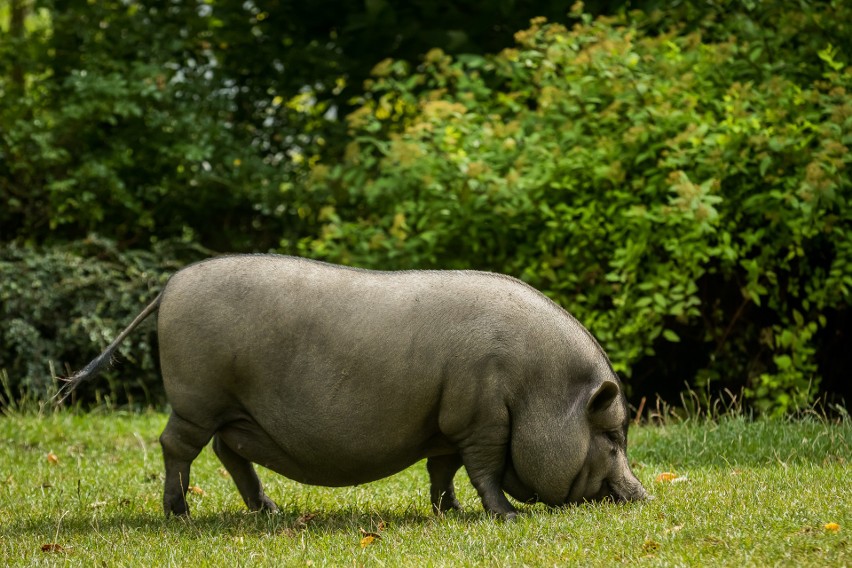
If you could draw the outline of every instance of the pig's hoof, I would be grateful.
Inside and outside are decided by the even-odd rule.
[[[279,507],[270,499],[265,495],[263,495],[256,501],[247,502],[249,510],[253,512],[265,512],[269,514],[277,514],[279,511]]]
[[[517,515],[517,510],[507,510],[505,511],[488,511],[489,514],[493,520],[508,522],[512,522],[516,519]]]
[[[444,500],[443,499],[438,503],[433,503],[432,506],[433,511],[436,515],[441,516],[445,513],[452,510],[461,510],[461,507],[459,503],[456,499]]]
[[[187,520],[191,518],[190,513],[188,509],[184,508],[183,510],[172,510],[166,509],[165,513],[165,517],[168,518],[172,517]]]
[[[180,518],[189,518],[190,515],[188,507],[184,499],[176,499],[178,500],[164,502],[164,509],[165,517],[168,518],[172,516]]]

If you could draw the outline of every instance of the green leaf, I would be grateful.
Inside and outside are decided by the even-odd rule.
[[[671,342],[680,342],[680,338],[675,332],[670,329],[664,329],[662,333],[663,337],[667,340]]]

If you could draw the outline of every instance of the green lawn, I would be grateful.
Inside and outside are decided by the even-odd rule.
[[[205,565],[336,566],[578,565],[755,566],[851,566],[852,557],[852,421],[834,425],[818,419],[794,422],[724,419],[719,422],[687,421],[662,427],[642,427],[631,430],[629,452],[636,473],[656,499],[639,505],[596,504],[550,510],[541,506],[525,507],[515,523],[496,522],[485,515],[474,491],[461,471],[456,482],[464,512],[437,518],[430,513],[426,472],[422,463],[388,479],[359,487],[336,489],[303,486],[261,469],[268,494],[283,507],[280,515],[247,513],[235,489],[210,448],[205,449],[193,467],[192,520],[164,519],[161,512],[162,463],[157,437],[167,418],[162,414],[99,413],[82,415],[65,412],[45,417],[14,415],[0,418],[0,560],[3,566],[53,564],[121,566]],[[668,470],[680,476],[677,482],[656,482],[657,475]],[[381,538],[362,548],[363,531],[379,533]],[[829,523],[840,525],[836,532],[824,526]]]

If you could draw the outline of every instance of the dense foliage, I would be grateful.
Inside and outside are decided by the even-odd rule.
[[[746,386],[746,394],[760,409],[784,412],[808,402],[817,388],[819,335],[835,312],[848,309],[852,279],[852,192],[847,169],[852,128],[851,74],[833,45],[792,53],[787,75],[772,58],[811,21],[779,12],[777,35],[707,41],[702,27],[686,33],[647,34],[653,22],[639,12],[626,19],[584,19],[571,29],[539,19],[516,36],[519,45],[492,57],[450,57],[434,49],[417,69],[389,60],[378,64],[362,106],[347,117],[354,136],[343,164],[316,164],[312,188],[326,192],[327,202],[317,215],[326,224],[319,238],[302,241],[303,253],[362,266],[405,268],[429,266],[486,268],[519,275],[579,316],[608,350],[618,370],[626,374],[661,349],[698,389]],[[850,22],[851,10],[839,7],[834,22]],[[687,356],[663,345],[688,341]]]
[[[0,340],[0,368],[8,372],[16,390],[29,395],[40,395],[55,389],[54,377],[70,375],[83,358],[94,356],[101,347],[109,343],[162,288],[169,274],[190,260],[202,258],[210,253],[192,244],[171,242],[157,244],[149,251],[118,251],[111,241],[88,239],[39,251],[13,244],[0,249]],[[95,398],[98,391],[115,403],[134,400],[145,403],[163,398],[155,360],[156,338],[154,327],[148,322],[122,344],[119,350],[121,361],[104,373],[100,385],[85,385],[76,396]]]
[[[312,231],[298,207],[304,199],[301,177],[307,157],[334,152],[344,143],[345,129],[337,117],[377,60],[389,55],[414,58],[432,44],[465,51],[495,50],[511,41],[511,33],[538,13],[561,14],[561,1],[518,2],[511,0],[469,2],[400,0],[360,3],[272,0],[237,2],[206,0],[179,2],[104,0],[11,0],[0,5],[0,21],[5,28],[0,49],[0,191],[4,205],[0,213],[0,241],[19,239],[41,244],[83,238],[94,231],[118,241],[121,247],[147,247],[152,239],[189,237],[217,250],[268,250],[284,238],[296,238]]]
[[[60,374],[87,361],[131,318],[177,266],[213,251],[277,250],[372,268],[479,268],[515,274],[548,294],[590,326],[637,397],[659,392],[671,399],[686,385],[704,392],[743,388],[755,408],[780,414],[808,403],[820,392],[849,394],[850,289],[852,282],[850,187],[852,8],[842,1],[760,2],[639,2],[643,10],[596,18],[589,13],[614,12],[621,2],[578,3],[566,17],[558,2],[372,2],[331,10],[322,3],[271,1],[174,3],[65,0],[14,1],[0,6],[4,40],[0,46],[0,365],[13,389],[47,387],[52,363]],[[122,356],[131,360],[112,373],[135,386],[111,395],[159,397],[154,335],[146,331],[124,345]]]

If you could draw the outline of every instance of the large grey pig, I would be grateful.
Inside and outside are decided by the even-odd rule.
[[[540,501],[553,506],[609,497],[619,501],[642,500],[647,493],[630,470],[626,454],[628,412],[621,385],[600,345],[576,319],[532,287],[505,275],[471,271],[368,271],[275,254],[218,257],[186,267],[173,275],[159,296],[98,357],[64,384],[62,397],[107,365],[119,343],[144,319],[159,308],[158,329],[163,380],[172,411],[160,440],[165,464],[164,510],[167,516],[188,514],[186,499],[191,463],[212,437],[215,452],[233,478],[249,510],[277,510],[262,489],[253,462],[302,483],[332,486],[361,484],[394,474],[425,457],[431,484],[431,502],[436,512],[458,508],[452,478],[463,464],[487,512],[510,519],[517,513],[503,491],[522,502]]]

